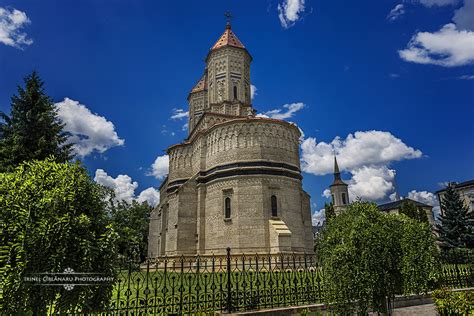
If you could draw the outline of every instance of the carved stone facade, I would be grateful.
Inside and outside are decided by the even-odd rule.
[[[231,247],[233,253],[256,253],[313,252],[313,246],[310,204],[310,197],[302,188],[299,154],[299,129],[293,124],[280,120],[256,117],[251,105],[250,90],[250,55],[228,26],[224,33],[208,54],[205,73],[189,95],[189,136],[184,142],[170,147],[167,151],[170,159],[169,174],[160,187],[160,203],[151,214],[149,240],[149,257],[166,256],[224,254],[227,247]]]

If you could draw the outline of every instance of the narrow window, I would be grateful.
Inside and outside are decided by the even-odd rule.
[[[342,193],[342,201],[343,205],[346,205],[347,203],[346,198],[346,194],[344,193]]]
[[[234,95],[234,99],[237,99],[238,98],[237,95],[238,90],[237,92],[237,86],[234,86],[234,91],[233,89]]]
[[[272,217],[277,217],[278,215],[277,201],[277,197],[274,195],[272,195],[271,198],[271,207]]]
[[[231,201],[230,197],[226,197],[228,198],[225,198],[225,218],[228,219],[231,217]]]
[[[333,204],[336,204],[335,198],[334,194],[330,195],[332,196],[332,200]]]

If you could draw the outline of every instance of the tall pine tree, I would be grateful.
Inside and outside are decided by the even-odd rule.
[[[454,185],[450,184],[447,188],[445,195],[441,202],[441,207],[445,213],[441,216],[441,220],[437,227],[439,234],[439,240],[442,244],[441,247],[446,250],[449,250],[455,248],[474,248],[474,213],[470,212],[459,194],[455,189]]]
[[[63,130],[64,125],[59,120],[57,116],[56,108],[50,97],[45,94],[43,87],[44,83],[39,77],[37,72],[33,71],[32,74],[25,78],[25,87],[18,86],[18,95],[12,96],[11,111],[10,116],[0,111],[0,117],[4,122],[0,124],[0,171],[4,171],[8,170],[22,162],[35,159],[42,160],[50,156],[54,157],[57,162],[64,162],[72,159],[72,144],[67,144],[67,135]]]

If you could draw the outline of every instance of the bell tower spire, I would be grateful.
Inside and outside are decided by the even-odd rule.
[[[344,211],[349,203],[349,199],[348,186],[341,178],[341,174],[339,168],[336,156],[335,154],[334,159],[334,180],[330,187],[331,194],[335,212],[339,214]]]

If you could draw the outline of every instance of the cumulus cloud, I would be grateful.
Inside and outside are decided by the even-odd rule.
[[[390,21],[394,21],[401,17],[405,12],[405,9],[403,4],[397,4],[389,13],[386,18],[386,19]]]
[[[115,196],[116,201],[125,201],[129,203],[135,200],[141,203],[147,201],[149,205],[156,206],[159,202],[160,197],[159,192],[155,189],[151,187],[146,189],[140,193],[138,197],[135,196],[135,191],[139,184],[135,181],[132,181],[131,177],[127,175],[119,175],[115,178],[110,176],[102,169],[97,169],[95,173],[94,181],[102,185],[110,188],[114,190]]]
[[[348,181],[349,187],[348,186],[350,199],[353,200],[359,197],[365,200],[370,200],[375,201],[384,199],[388,194],[394,190],[395,169],[390,169],[386,166],[375,167],[373,166],[364,166],[362,167],[351,171],[352,175],[352,179]]]
[[[336,154],[341,169],[348,171],[355,170],[367,165],[385,165],[391,162],[422,157],[422,152],[407,145],[389,132],[379,131],[372,130],[373,131],[360,131],[348,135],[344,140],[339,137],[335,137],[330,143],[322,142],[317,143],[315,138],[310,137],[304,140],[301,146],[302,150],[301,162],[303,171],[317,175],[325,175],[333,172],[334,162],[334,154]]]
[[[301,19],[301,15],[304,13],[305,7],[305,0],[284,0],[282,3],[278,4],[279,19],[281,24],[283,28],[287,29],[293,26],[297,21]]]
[[[153,207],[159,204],[160,198],[160,192],[154,188],[153,187],[149,187],[141,192],[138,197],[137,200],[139,203],[148,202],[149,205]]]
[[[454,23],[445,24],[439,31],[433,33],[429,32],[418,32],[412,38],[405,49],[398,51],[400,57],[405,61],[422,64],[431,64],[448,67],[460,66],[474,63],[474,31],[464,30],[458,29]]]
[[[189,116],[189,111],[185,111],[182,109],[173,109],[173,113],[171,117],[172,120],[178,120],[187,119]]]
[[[167,176],[169,172],[169,157],[168,155],[164,155],[162,156],[158,156],[155,160],[151,167],[152,169],[150,173],[147,175],[154,176],[156,179],[161,180]]]
[[[95,173],[94,181],[102,185],[113,189],[115,193],[117,200],[122,200],[130,202],[134,199],[134,194],[135,190],[138,186],[138,183],[134,181],[127,175],[119,175],[115,178],[110,176],[102,169],[97,169]]]
[[[28,38],[26,33],[22,32],[23,27],[31,23],[25,12],[16,9],[12,9],[4,8],[0,7],[0,43],[13,47],[21,49],[25,46],[31,45],[33,42],[33,40]]]
[[[464,0],[464,3],[462,7],[457,10],[456,10],[454,15],[453,20],[456,24],[458,28],[458,29],[465,30],[469,30],[473,31],[474,29],[474,0]]]
[[[433,214],[435,219],[439,218],[440,212],[440,205],[436,195],[430,192],[426,191],[419,191],[413,190],[408,193],[408,198],[428,205],[433,206]]]
[[[253,100],[254,98],[257,94],[258,89],[257,88],[255,85],[251,85],[250,87],[251,93],[251,99]]]
[[[312,225],[314,226],[318,226],[322,225],[325,220],[325,210],[324,208],[317,211],[315,211],[312,215]]]
[[[305,103],[297,102],[299,103],[286,104],[281,108],[268,111],[257,115],[259,117],[264,117],[283,120],[286,119],[293,117],[294,114],[305,107]]]
[[[365,200],[381,200],[394,191],[395,187],[394,183],[396,172],[388,167],[392,162],[422,157],[422,152],[409,146],[388,132],[380,131],[360,131],[349,135],[344,140],[337,136],[330,143],[322,142],[317,143],[315,138],[309,137],[302,142],[301,166],[303,171],[316,175],[324,175],[333,173],[334,163],[334,155],[337,155],[340,170],[349,172],[353,177],[345,182],[349,185],[349,190],[351,201],[359,197]],[[326,189],[322,194],[325,198],[330,198],[330,190]]]
[[[84,157],[95,151],[102,153],[111,148],[117,146],[124,146],[124,140],[119,138],[113,123],[109,121],[104,117],[93,113],[85,106],[69,98],[65,98],[62,102],[56,103],[59,118],[65,125],[64,130],[70,134],[69,141],[75,144],[73,148],[77,156]]]

